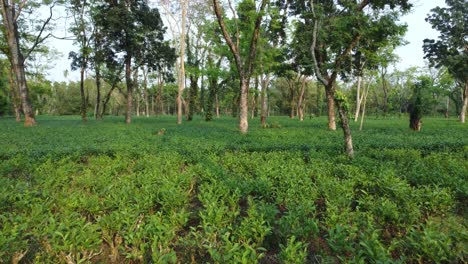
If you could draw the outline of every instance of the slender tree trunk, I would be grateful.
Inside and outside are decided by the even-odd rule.
[[[133,91],[134,91],[136,96],[135,103],[135,111],[137,116],[139,117],[140,115],[140,104],[141,98],[140,93],[140,89],[138,81],[138,73],[139,69],[137,68],[135,68],[133,72]]]
[[[362,103],[363,105],[361,117],[360,126],[359,130],[362,131],[363,125],[364,120],[366,111],[366,103],[368,94],[370,87],[370,81],[367,86],[367,90],[366,88],[364,92],[363,102]]]
[[[386,77],[386,70],[382,69],[381,76],[382,82],[383,96],[384,94],[383,103],[383,110],[385,118],[387,116],[388,108],[388,89],[386,80],[385,75]]]
[[[220,109],[219,104],[218,93],[216,93],[215,96],[215,107],[216,117],[219,118],[220,118]]]
[[[289,93],[290,99],[289,97],[290,102],[289,117],[292,119],[296,118],[295,117],[295,111],[294,111],[296,106],[295,103],[295,80],[288,80],[288,86],[290,94]]]
[[[267,91],[270,80],[270,74],[268,73],[262,81],[261,84],[261,126],[264,127],[266,126],[267,110],[268,106],[267,99]]]
[[[145,113],[146,117],[149,117],[150,113],[149,112],[149,102],[147,86],[147,76],[148,72],[147,69],[143,68],[143,81],[144,97],[145,109]]]
[[[303,121],[304,119],[304,97],[306,84],[307,78],[306,76],[303,76],[301,84],[301,89],[298,100],[298,105],[297,110],[298,108],[298,113],[299,121]]]
[[[102,115],[101,117],[100,113],[101,93],[101,84],[100,67],[98,66],[97,65],[95,69],[96,77],[96,84],[97,92],[96,97],[95,114],[94,112],[95,118],[96,120],[100,120],[102,119]]]
[[[84,78],[85,68],[83,64],[80,70],[80,88],[81,102],[80,111],[82,119],[83,122],[87,122],[87,108],[85,91],[84,84]]]
[[[179,57],[180,61],[179,80],[179,86],[177,98],[177,124],[182,124],[183,106],[182,97],[183,91],[185,88],[185,64],[184,60],[185,52],[185,36],[186,18],[187,6],[188,0],[181,0],[180,3],[182,7],[182,20],[180,40],[180,52]]]
[[[163,97],[163,80],[161,74],[159,77],[158,89],[157,98],[157,104],[158,104],[160,109],[160,113],[161,115],[165,115],[166,114],[164,105],[162,95]],[[168,111],[169,113],[169,110]]]
[[[126,112],[125,123],[130,125],[131,121],[133,101],[133,82],[131,76],[132,72],[131,71],[131,56],[127,51],[127,55],[125,57],[125,74],[127,89],[127,103]]]
[[[155,97],[153,93],[151,96],[151,114],[154,115],[156,114],[155,105]]]
[[[240,79],[241,83],[240,105],[239,103],[240,108],[239,119],[239,126],[240,132],[245,135],[248,131],[248,96],[249,80],[243,73]]]
[[[462,96],[463,101],[462,102],[462,107],[460,115],[460,119],[461,123],[465,123],[465,121],[468,105],[468,81],[465,81],[465,87]]]
[[[201,82],[200,91],[200,110],[203,114],[205,110],[205,108],[204,110],[205,106],[205,96],[204,81],[204,77],[205,76],[201,75],[201,80],[200,84]]]
[[[344,134],[345,147],[345,151],[347,155],[350,159],[354,157],[354,153],[352,141],[351,130],[350,132],[349,122],[344,104],[344,102],[340,100],[336,100],[336,104],[338,108],[338,111],[340,119],[341,126],[343,130]]]
[[[363,77],[359,76],[357,78],[357,88],[356,103],[356,107],[354,119],[354,122],[357,122],[359,117],[360,109],[362,101],[362,97],[360,92],[361,88],[362,78]]]
[[[446,105],[445,118],[449,118],[450,101],[450,99],[447,95],[447,101]]]
[[[1,0],[1,9],[3,17],[3,24],[5,28],[5,34],[11,58],[10,61],[15,72],[16,82],[18,87],[19,97],[21,101],[24,117],[25,117],[24,126],[32,126],[36,124],[36,122],[29,97],[29,93],[26,78],[24,62],[24,58],[19,45],[19,40],[18,27],[15,18],[15,8],[14,4],[10,4],[9,1]]]
[[[334,88],[330,87],[326,87],[327,106],[328,108],[328,129],[334,131],[336,130],[335,111],[335,99],[334,101],[335,93]],[[331,81],[329,86],[332,86],[333,84]]]

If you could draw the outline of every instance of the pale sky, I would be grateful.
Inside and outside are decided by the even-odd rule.
[[[424,20],[431,9],[437,6],[445,6],[445,0],[413,0],[414,7],[412,12],[404,16],[401,21],[408,24],[408,31],[406,34],[405,39],[410,43],[405,46],[397,48],[396,52],[400,58],[400,62],[396,66],[399,70],[403,70],[413,66],[424,66],[423,51],[422,49],[423,39],[428,38],[436,39],[438,35],[438,32],[432,29],[429,23]],[[79,80],[79,75],[77,71],[72,72],[70,68],[70,62],[68,59],[68,53],[72,50],[77,49],[73,46],[73,42],[69,40],[51,40],[49,43],[62,54],[57,59],[50,63],[55,64],[49,72],[48,78],[53,81],[64,81],[71,80],[75,81]],[[62,30],[60,34],[56,34],[62,36],[66,35],[71,36],[71,34],[64,32],[67,25],[67,22],[58,25],[58,29]],[[69,74],[67,78],[64,77],[64,70],[68,70]]]

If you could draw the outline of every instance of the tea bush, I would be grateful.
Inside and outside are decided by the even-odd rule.
[[[327,131],[325,118],[317,118],[301,122],[273,116],[269,122],[282,125],[271,129],[262,129],[257,119],[252,121],[249,135],[239,135],[235,119],[223,118],[207,123],[198,118],[179,127],[171,117],[135,118],[133,124],[128,126],[112,116],[101,122],[90,121],[84,125],[75,117],[40,117],[38,127],[25,128],[11,120],[0,120],[0,262],[45,263],[466,263],[468,253],[467,213],[468,181],[468,140],[465,127],[454,120],[426,119],[424,131],[418,133],[408,132],[406,119],[367,120],[365,131],[353,131],[357,157],[351,161],[342,154],[342,136],[340,132]]]

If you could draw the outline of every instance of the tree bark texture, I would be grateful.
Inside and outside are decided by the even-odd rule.
[[[15,7],[14,1],[2,0],[1,2],[2,8],[3,22],[5,29],[6,38],[10,54],[10,63],[15,72],[16,82],[23,111],[24,117],[25,117],[24,126],[32,126],[36,124],[36,122],[30,101],[25,71],[24,58],[19,45],[19,37],[17,21],[15,19]]]

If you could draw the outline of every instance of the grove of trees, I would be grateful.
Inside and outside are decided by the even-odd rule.
[[[446,0],[446,7],[435,7],[425,20],[441,33],[437,40],[426,39],[422,48],[429,63],[425,68],[395,69],[398,59],[393,50],[404,43],[403,37],[408,26],[398,20],[412,9],[412,3],[407,0],[371,0],[349,1],[307,0],[242,0],[236,1],[202,0],[160,1],[134,0],[110,1],[24,1],[2,0],[2,45],[0,96],[0,116],[15,115],[18,122],[24,117],[24,126],[36,125],[35,114],[63,115],[80,114],[84,123],[90,116],[100,120],[107,115],[125,115],[125,123],[130,124],[132,115],[157,115],[178,114],[177,123],[181,125],[183,114],[189,122],[196,115],[202,115],[208,121],[221,115],[238,116],[240,133],[247,133],[249,119],[260,117],[263,127],[268,127],[267,117],[271,115],[288,115],[299,120],[324,115],[328,115],[328,129],[336,130],[336,115],[343,130],[346,153],[353,156],[353,150],[349,116],[354,113],[354,123],[361,117],[361,129],[366,114],[382,118],[409,114],[412,119],[410,127],[416,130],[420,129],[419,121],[413,120],[415,105],[420,105],[417,116],[426,115],[458,116],[464,124],[468,102],[468,55],[466,33],[468,3],[461,0]],[[48,48],[54,38],[60,38],[56,28],[58,10],[65,10],[70,23],[69,28],[76,50],[69,53],[71,69],[80,71],[80,81],[54,82],[47,80],[46,68],[40,66],[41,57],[54,61],[55,50]]]

